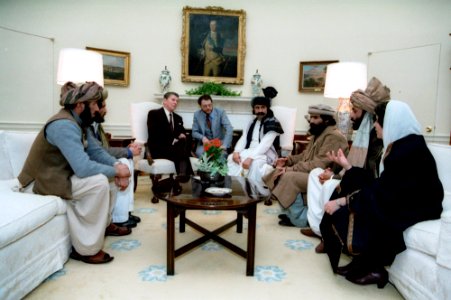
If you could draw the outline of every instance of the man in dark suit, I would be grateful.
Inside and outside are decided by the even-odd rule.
[[[148,139],[147,144],[151,155],[153,159],[161,158],[168,159],[174,162],[178,174],[183,176],[193,174],[189,160],[190,152],[190,142],[185,133],[186,131],[183,125],[183,121],[182,117],[174,112],[177,106],[179,98],[178,94],[174,92],[167,92],[164,96],[162,108],[149,111],[147,120],[148,132]]]

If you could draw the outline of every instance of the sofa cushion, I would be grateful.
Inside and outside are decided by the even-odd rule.
[[[4,131],[0,131],[0,170],[3,170],[0,174],[0,179],[10,179],[18,176],[28,155],[28,153],[36,137],[37,132],[20,132]]]
[[[59,197],[53,196],[45,196],[15,192],[2,192],[0,195],[0,249],[22,237],[51,220],[61,209],[59,201],[63,201]]]
[[[431,220],[418,223],[410,227],[404,231],[404,239],[407,247],[411,248],[426,254],[436,257],[438,248],[438,244],[440,231],[440,220]]]

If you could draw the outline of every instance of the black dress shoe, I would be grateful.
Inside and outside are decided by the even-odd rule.
[[[384,269],[379,270],[381,271],[371,271],[361,276],[353,277],[355,276],[349,276],[351,275],[346,276],[346,279],[356,284],[361,285],[377,284],[377,287],[380,289],[385,287],[385,286],[388,282],[388,272]]]
[[[141,218],[137,216],[131,214],[131,212],[129,212],[129,219],[130,219],[137,223],[141,222]]]
[[[118,223],[113,223],[116,225],[122,227],[133,228],[137,226],[137,222],[136,222],[129,218],[126,222]]]
[[[291,227],[295,227],[295,226],[289,219],[288,217],[287,219],[283,219],[279,221],[279,225],[284,226]]]
[[[289,220],[289,217],[285,214],[279,214],[278,217],[280,220]]]
[[[359,262],[359,257],[354,257],[352,261],[348,264],[344,266],[338,267],[337,268],[335,272],[337,274],[346,277],[360,277],[368,273],[368,269],[367,271],[363,266],[365,265],[361,262]]]

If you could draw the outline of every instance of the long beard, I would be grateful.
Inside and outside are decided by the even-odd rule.
[[[95,112],[95,117],[94,115],[93,121],[100,124],[100,123],[104,123],[105,121],[104,117],[99,113],[101,112]]]
[[[316,124],[310,123],[310,128],[309,130],[310,134],[315,135],[313,136],[318,136],[326,129],[327,125],[328,124],[321,123],[323,124]]]
[[[82,122],[81,126],[84,128],[88,127],[93,123],[94,119],[91,115],[91,113],[89,105],[85,105],[85,108],[80,115],[80,120],[81,118]]]
[[[352,120],[352,129],[354,130],[358,130],[363,120],[364,114],[361,114],[363,115],[359,118],[355,120]]]

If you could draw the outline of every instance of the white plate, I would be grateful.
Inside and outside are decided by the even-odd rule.
[[[232,189],[228,188],[212,187],[208,187],[210,188],[205,189],[205,192],[209,193],[216,196],[228,194],[232,192]]]

